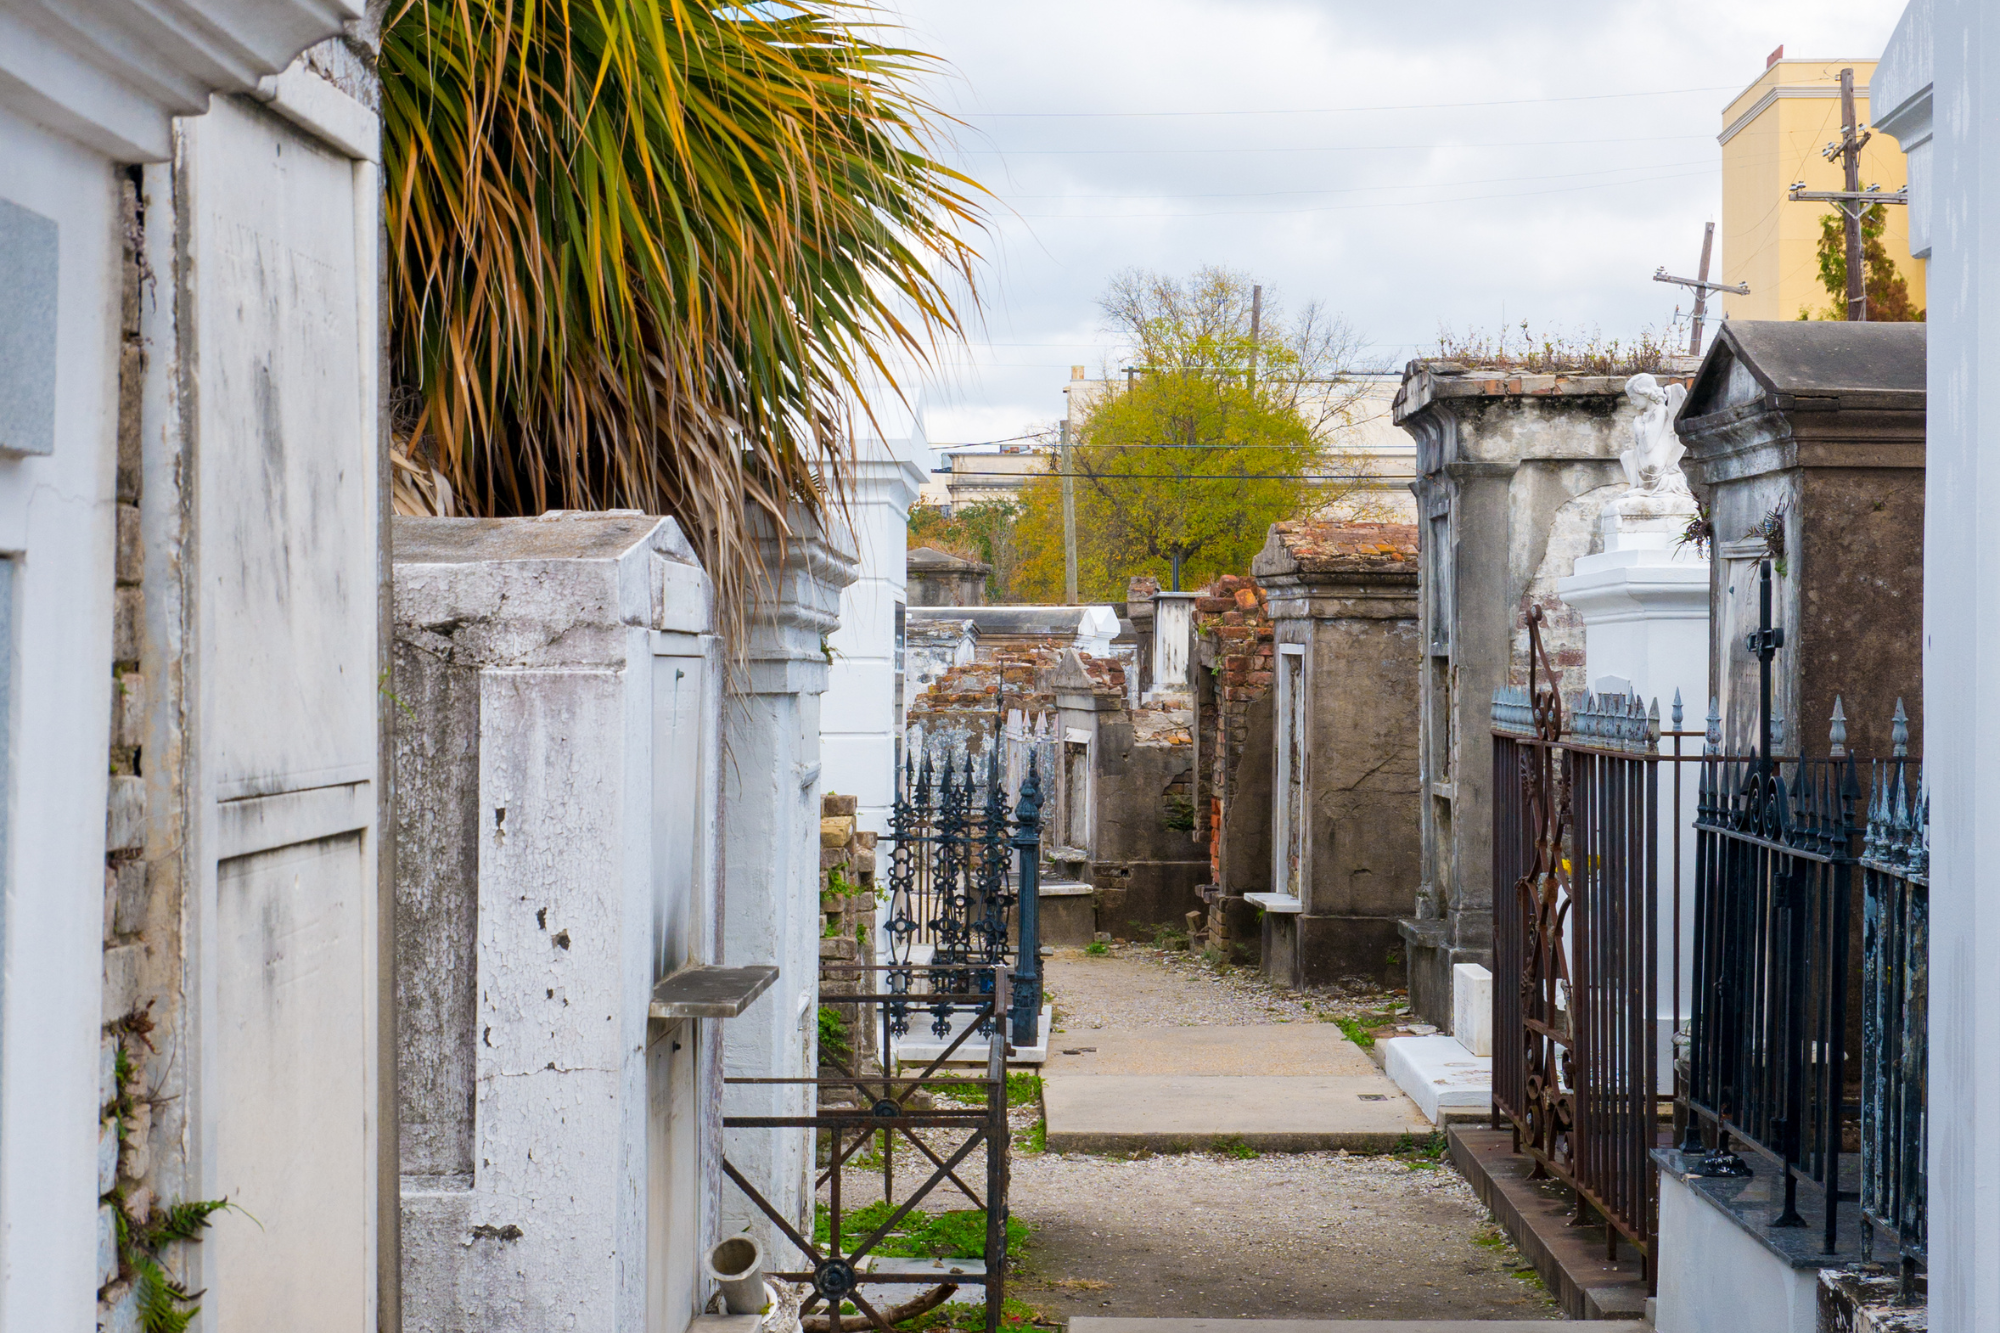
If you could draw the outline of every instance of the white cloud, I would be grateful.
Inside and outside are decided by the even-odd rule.
[[[1432,342],[1440,325],[1492,327],[1505,318],[1625,335],[1667,322],[1683,292],[1649,281],[1655,266],[1690,268],[1719,201],[1719,110],[1782,42],[1791,56],[1871,58],[1888,38],[1901,5],[1850,0],[1581,0],[1505,5],[1476,0],[1389,4],[1336,0],[891,0],[917,45],[950,63],[932,96],[965,121],[954,162],[995,191],[1001,205],[986,250],[984,340],[956,354],[924,394],[934,441],[991,439],[1058,416],[1070,364],[1098,366],[1110,352],[1094,304],[1108,277],[1128,265],[1180,272],[1208,262],[1244,269],[1298,301],[1318,298],[1345,315],[1385,360],[1399,361]],[[1260,114],[1023,116],[993,113],[1216,111]],[[1280,108],[1404,108],[1268,115]],[[1663,96],[1600,96],[1691,89]]]

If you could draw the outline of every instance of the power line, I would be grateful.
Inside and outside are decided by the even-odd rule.
[[[1740,85],[1732,84],[1636,92],[1480,101],[1361,105],[1319,108],[1235,109],[1151,111],[1043,111],[1021,112],[966,112],[961,114],[975,118],[1108,118],[1332,114],[1371,111],[1443,109],[1520,105],[1530,105],[1684,95],[1693,93],[1737,90]]]
[[[1489,141],[1411,144],[1280,146],[1158,147],[1087,148],[1040,149],[1030,148],[953,149],[959,156],[990,155],[1009,157],[1069,155],[1113,155],[1143,153],[1230,154],[1269,153],[1423,151],[1512,147],[1576,146],[1711,139],[1710,135],[1645,136],[1624,138],[1516,141]]]
[[[1315,189],[1271,191],[1235,191],[1159,194],[1105,194],[1101,195],[1002,193],[1001,197],[1011,199],[1057,199],[1090,200],[1212,198],[1258,198],[1305,195],[1346,194],[1382,190],[1406,190],[1454,187],[1476,184],[1562,180],[1621,172],[1688,166],[1707,165],[1711,159],[1704,158],[1681,162],[1644,164],[1639,166],[1611,167],[1579,172],[1486,178],[1456,179],[1450,182],[1415,182],[1353,187],[1326,187]]]
[[[1428,207],[1459,202],[1532,197],[1561,193],[1707,177],[1714,175],[1711,170],[1588,184],[1543,190],[1500,192],[1474,196],[1457,196],[1439,199],[1360,202],[1300,209],[1218,210],[1203,212],[1138,212],[1083,214],[1064,213],[1046,214],[1016,213],[1016,217],[1032,220],[1089,220],[1161,218],[1174,219],[1234,216],[1241,217],[1309,215],[1335,211],[1360,211],[1374,209]]]

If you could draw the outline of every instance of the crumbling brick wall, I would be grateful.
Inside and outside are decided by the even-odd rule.
[[[1229,847],[1228,808],[1245,790],[1244,756],[1253,731],[1252,715],[1270,693],[1272,685],[1273,631],[1263,588],[1250,576],[1226,575],[1212,582],[1194,606],[1200,665],[1204,670],[1198,720],[1197,834],[1208,846],[1212,890],[1223,891],[1255,868],[1231,864],[1254,858],[1255,849]],[[1223,939],[1228,933],[1220,920],[1210,920],[1211,935]],[[1268,799],[1268,784],[1253,784],[1256,799]]]
[[[822,1006],[831,1006],[844,1024],[851,1054],[861,1062],[852,1069],[879,1062],[878,1011],[874,1006],[840,1005],[837,995],[864,993],[878,989],[872,974],[837,965],[873,963],[876,910],[876,833],[856,828],[856,796],[826,792],[821,799],[820,876]]]

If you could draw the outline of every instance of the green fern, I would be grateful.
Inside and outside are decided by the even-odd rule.
[[[154,1259],[140,1255],[133,1262],[138,1287],[137,1308],[139,1327],[146,1333],[184,1333],[200,1307],[191,1303],[193,1298],[182,1286],[171,1279]]]

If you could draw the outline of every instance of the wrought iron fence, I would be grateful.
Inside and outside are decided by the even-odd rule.
[[[927,1005],[974,1020],[958,1024],[955,1037],[916,1075],[872,1074],[859,1062],[823,1046],[818,1078],[727,1078],[727,1084],[810,1086],[817,1102],[810,1114],[724,1117],[724,1129],[806,1130],[824,1138],[827,1153],[813,1193],[826,1195],[825,1233],[807,1236],[725,1157],[722,1171],[798,1250],[810,1268],[771,1273],[773,1277],[811,1285],[800,1311],[807,1333],[835,1333],[869,1326],[886,1333],[937,1308],[968,1284],[983,1288],[987,1333],[1000,1330],[1007,1256],[1006,1218],[1010,1178],[1005,1026],[1011,998],[1008,969],[825,963],[823,978],[852,977],[861,990],[826,994],[827,1005],[852,1016],[853,1024],[879,1025],[883,1049],[908,990],[867,991],[868,979],[896,975],[923,988]],[[955,1263],[943,1281],[936,1273],[880,1271],[873,1260],[912,1211],[939,1190],[955,1190],[985,1215],[983,1261]],[[882,1205],[862,1226],[855,1226],[855,1176],[876,1169],[857,1164],[864,1150],[878,1144]],[[940,1072],[961,1053],[985,1056],[984,1080]],[[915,1187],[898,1196],[895,1164],[899,1140],[906,1161],[917,1160]],[[984,1193],[966,1180],[983,1155]],[[976,1090],[982,1105],[938,1104],[947,1093],[955,1104]],[[892,1304],[888,1296],[912,1290],[924,1287],[911,1299]]]
[[[1916,1266],[1925,1262],[1927,1234],[1925,1171],[1927,1093],[1928,801],[1917,762],[1907,758],[1907,721],[1898,707],[1893,758],[1875,770],[1860,864],[1863,872],[1863,1060],[1861,1098],[1861,1212],[1868,1225],[1863,1246],[1870,1249],[1878,1232],[1894,1244],[1909,1287]]]
[[[969,752],[906,756],[887,834],[889,911],[884,928],[890,991],[910,992],[915,965],[936,965],[963,984],[985,984],[995,967],[1010,967],[1014,1000],[1010,1030],[1015,1045],[1033,1045],[1037,1039],[1042,991],[1039,964],[1038,898],[1040,865],[1041,760],[1032,744],[1015,744],[1003,714],[996,714],[983,766]],[[929,1008],[936,1037],[950,1036],[949,1006],[936,998],[891,1008],[891,1032],[904,1036],[914,1010]],[[1010,812],[1007,789],[1009,765],[1020,765],[1019,798]]]
[[[1921,794],[1911,795],[1916,766],[1907,756],[1907,721],[1898,702],[1891,759],[1872,765],[1872,798],[1864,806],[1863,761],[1848,752],[1843,705],[1835,699],[1825,758],[1784,757],[1771,700],[1771,663],[1784,641],[1770,620],[1770,566],[1766,561],[1760,577],[1760,627],[1745,644],[1761,665],[1757,756],[1747,759],[1716,756],[1713,726],[1698,799],[1693,1007],[1684,1102],[1689,1113],[1682,1153],[1703,1155],[1691,1175],[1751,1175],[1731,1146],[1747,1146],[1781,1173],[1781,1210],[1772,1227],[1805,1227],[1800,1188],[1809,1184],[1818,1204],[1821,1252],[1835,1254],[1842,1243],[1842,1204],[1859,1203],[1864,1248],[1879,1229],[1894,1240],[1911,1273],[1923,1247],[1927,859]]]
[[[1664,732],[1656,709],[1616,695],[1568,710],[1540,642],[1540,608],[1531,608],[1529,685],[1498,690],[1493,701],[1495,922],[1494,1105],[1538,1170],[1574,1188],[1580,1221],[1589,1207],[1604,1215],[1611,1250],[1622,1234],[1651,1259],[1658,1198],[1650,1151],[1660,1143],[1658,1044],[1662,1026],[1688,1042],[1676,1074],[1680,1146],[1695,1175],[1751,1175],[1732,1143],[1767,1159],[1783,1177],[1779,1226],[1805,1226],[1799,1187],[1813,1191],[1825,1252],[1838,1249],[1842,1204],[1860,1203],[1864,1246],[1886,1235],[1911,1274],[1924,1255],[1928,808],[1899,702],[1892,759],[1875,765],[1864,808],[1861,760],[1848,753],[1842,704],[1836,699],[1826,758],[1786,758],[1770,691],[1771,661],[1784,641],[1771,622],[1766,566],[1760,628],[1747,638],[1761,675],[1755,755],[1722,755],[1719,713],[1711,700],[1706,733],[1683,731],[1680,699]],[[1699,764],[1694,805],[1693,938],[1681,940],[1681,767]],[[1672,1017],[1661,1014],[1661,958],[1665,955]],[[1686,1030],[1682,1030],[1682,955],[1690,965]],[[1683,737],[1704,736],[1701,756],[1681,754]],[[1672,855],[1659,855],[1664,828]]]
[[[1540,640],[1541,611],[1530,609],[1530,684],[1497,693],[1494,703],[1494,882],[1496,886],[1495,963],[1502,984],[1495,987],[1493,1103],[1514,1129],[1515,1148],[1535,1161],[1536,1173],[1560,1180],[1574,1191],[1579,1222],[1592,1209],[1604,1217],[1610,1258],[1622,1236],[1651,1263],[1658,1197],[1649,1153],[1658,1144],[1657,971],[1658,712],[1623,696],[1589,698],[1569,717]]]

